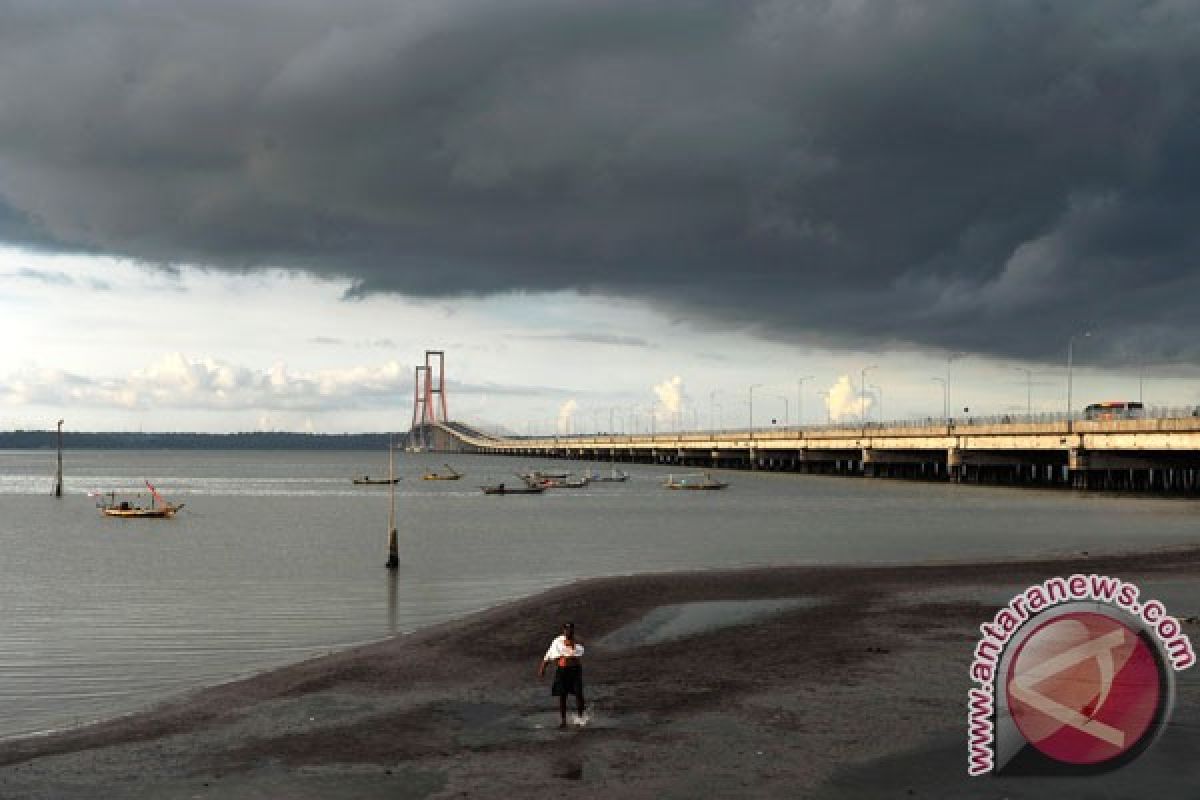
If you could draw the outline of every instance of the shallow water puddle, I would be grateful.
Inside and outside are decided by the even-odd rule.
[[[693,602],[660,606],[651,610],[638,620],[608,634],[597,641],[597,646],[618,649],[656,644],[704,633],[721,628],[738,626],[780,613],[800,608],[814,607],[825,601],[812,597],[784,597],[749,600]]]

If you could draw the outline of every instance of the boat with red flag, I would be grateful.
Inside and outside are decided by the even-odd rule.
[[[183,508],[184,504],[174,504],[165,499],[149,481],[144,482],[150,493],[150,507],[141,505],[142,494],[113,491],[90,493],[94,496],[99,496],[106,499],[97,504],[103,516],[122,518],[173,518],[177,512]]]

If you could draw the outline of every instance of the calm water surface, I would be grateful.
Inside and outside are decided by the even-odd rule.
[[[535,465],[507,458],[453,457],[452,464],[468,476],[457,482],[423,482],[418,477],[448,459],[437,456],[403,456],[397,499],[402,567],[395,575],[384,569],[388,487],[353,487],[355,474],[387,475],[386,452],[68,452],[65,498],[51,498],[53,452],[0,452],[0,737],[55,728],[138,708],[176,693],[447,619],[581,577],[634,572],[763,564],[899,562],[1112,550],[1200,543],[1200,502],[788,475],[730,473],[733,486],[724,492],[668,492],[657,485],[669,470],[634,466],[631,482],[524,497],[484,497],[479,484],[516,480],[512,472]],[[138,488],[145,477],[186,509],[173,521],[106,519],[96,511],[88,490]]]

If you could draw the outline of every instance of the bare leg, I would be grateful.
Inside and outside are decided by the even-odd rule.
[[[586,705],[582,686],[576,696],[577,700],[577,707],[579,715],[583,715],[586,709]]]
[[[566,721],[566,713],[567,695],[564,693],[559,696],[559,707],[561,720],[560,724],[560,728],[565,728],[567,724]]]

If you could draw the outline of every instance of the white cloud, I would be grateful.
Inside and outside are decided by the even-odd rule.
[[[827,411],[830,419],[834,421],[843,421],[847,419],[861,419],[865,409],[868,413],[872,406],[872,397],[863,398],[859,393],[848,375],[842,374],[829,389],[825,401]]]
[[[654,392],[658,399],[660,409],[667,414],[675,414],[681,410],[683,398],[683,385],[681,377],[677,375],[653,387]]]
[[[570,433],[572,429],[572,424],[574,415],[578,407],[577,401],[573,398],[564,402],[560,407],[558,413],[557,430],[563,433]]]
[[[843,374],[857,376],[859,363],[879,363],[871,381],[885,388],[889,416],[923,417],[942,414],[942,388],[929,378],[946,374],[946,354],[835,352],[755,339],[745,331],[700,328],[670,320],[664,310],[596,295],[512,295],[435,301],[377,296],[350,303],[340,299],[347,285],[283,272],[236,276],[183,266],[174,275],[94,256],[63,256],[0,247],[0,429],[50,427],[65,416],[74,430],[253,430],[265,413],[272,428],[323,432],[402,430],[411,418],[412,368],[427,347],[446,350],[450,417],[470,422],[488,420],[517,432],[551,431],[567,398],[577,405],[565,417],[601,426],[648,428],[646,388],[652,393],[660,426],[748,424],[748,386],[770,387],[804,408],[806,422],[817,421],[817,387],[844,384],[832,410],[839,419],[857,418],[858,390]],[[1027,385],[1016,364],[960,359],[953,362],[953,405],[991,414],[1025,407]],[[1074,381],[1080,398],[1138,397],[1138,372],[1105,371],[1089,347],[1076,347]],[[1154,405],[1195,405],[1197,381],[1146,365],[1145,401]],[[1058,410],[1066,378],[1061,369],[1033,387],[1034,410]],[[754,397],[755,412],[776,407],[766,388]],[[115,289],[100,296],[87,287],[109,282]],[[700,398],[698,415],[682,414]],[[798,391],[798,375],[815,376]]]
[[[180,352],[166,354],[146,368],[135,370],[123,376],[93,378],[58,370],[29,368],[0,382],[0,402],[10,405],[41,404],[141,409],[160,408],[225,410],[242,409],[299,410],[324,411],[389,402],[399,404],[411,387],[408,369],[393,360],[379,365],[295,372],[279,361],[264,372],[207,357],[191,358]]]

